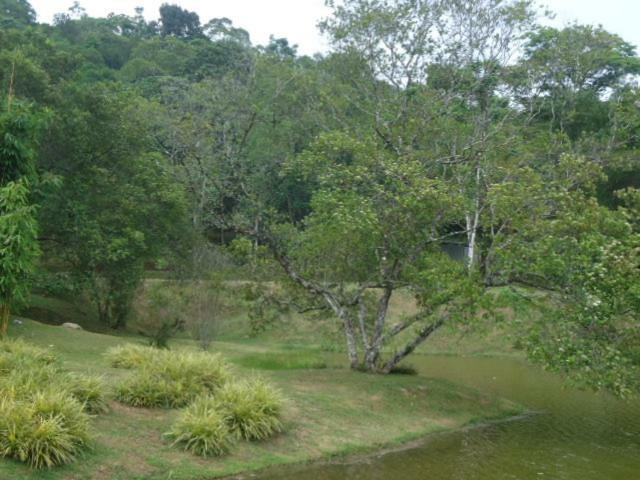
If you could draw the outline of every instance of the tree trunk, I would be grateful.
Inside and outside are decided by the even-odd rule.
[[[350,364],[350,368],[355,370],[360,368],[360,363],[357,350],[357,346],[356,339],[352,322],[348,315],[343,319],[345,331],[349,360]]]
[[[386,287],[379,302],[376,318],[374,338],[367,350],[365,356],[365,365],[368,370],[373,372],[377,369],[377,365],[381,350],[383,346],[384,330],[390,300],[393,293],[393,288]]]
[[[7,302],[0,304],[0,340],[7,336],[10,320],[10,308]]]
[[[479,226],[480,214],[480,190],[481,170],[479,166],[476,169],[476,190],[474,204],[474,211],[466,215],[466,222],[468,242],[467,255],[467,267],[470,272],[474,269],[477,255],[476,251],[477,235],[477,231]]]
[[[379,371],[380,373],[387,374],[405,358],[410,354],[434,332],[443,325],[445,321],[445,317],[442,317],[435,322],[424,327],[413,340],[409,342],[386,363]]]

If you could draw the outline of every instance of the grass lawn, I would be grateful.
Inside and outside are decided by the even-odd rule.
[[[522,414],[522,407],[508,401],[486,396],[476,391],[439,380],[407,375],[379,376],[352,372],[342,366],[342,356],[308,348],[294,348],[271,341],[251,342],[229,341],[213,343],[211,350],[223,353],[232,365],[238,378],[259,374],[281,389],[287,399],[284,417],[286,432],[264,442],[241,442],[224,458],[202,459],[171,446],[163,437],[177,414],[176,410],[130,408],[111,400],[109,412],[95,417],[92,422],[94,442],[92,451],[74,464],[48,471],[34,471],[14,461],[0,459],[0,479],[208,479],[280,464],[308,461],[368,451],[397,444],[434,432],[459,428],[470,423]],[[67,329],[26,320],[22,325],[12,325],[10,335],[22,337],[55,353],[69,370],[102,374],[111,388],[130,372],[109,367],[103,354],[109,347],[127,342],[140,342],[137,337],[120,337]],[[172,348],[196,348],[190,340],[176,340]]]

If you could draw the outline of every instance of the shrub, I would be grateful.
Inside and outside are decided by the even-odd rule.
[[[117,368],[130,369],[137,368],[152,362],[161,354],[157,349],[147,346],[132,344],[126,344],[110,348],[105,354],[112,367]]]
[[[28,401],[6,396],[0,400],[0,455],[27,463],[34,468],[48,468],[69,463],[75,459],[88,445],[88,416],[79,402],[65,392],[37,392]]]
[[[157,407],[174,408],[184,406],[196,397],[200,395],[211,393],[225,383],[229,376],[226,365],[219,355],[203,353],[175,352],[165,351],[156,356],[153,363],[146,363],[131,376],[118,386],[116,393],[118,400],[129,405],[140,407]]]
[[[201,397],[195,401],[181,413],[169,432],[164,435],[174,440],[173,445],[183,444],[185,450],[200,456],[221,456],[228,452],[233,444],[233,436],[229,429],[227,420],[222,413],[218,410],[210,397]]]
[[[262,380],[253,380],[236,383],[229,383],[217,392],[213,400],[216,407],[225,417],[231,431],[241,438],[248,440],[262,440],[282,431],[283,427],[280,419],[283,401],[279,392]]]

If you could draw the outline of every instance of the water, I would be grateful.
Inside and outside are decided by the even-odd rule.
[[[425,356],[412,359],[422,375],[447,379],[517,401],[538,413],[521,419],[432,436],[415,448],[339,463],[275,469],[257,476],[265,480],[336,480],[340,479],[405,480],[516,480],[534,479],[575,480],[640,480],[640,402],[622,402],[607,396],[567,389],[558,378],[515,360],[492,358],[471,358],[444,356]]]

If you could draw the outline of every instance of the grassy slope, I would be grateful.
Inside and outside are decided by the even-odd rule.
[[[344,351],[344,341],[342,329],[333,316],[304,315],[290,314],[281,316],[278,321],[256,337],[250,331],[246,304],[236,290],[229,288],[225,292],[223,318],[216,320],[215,337],[222,340],[252,344],[258,346],[266,342],[270,345],[275,343],[298,348],[313,347],[330,351]],[[522,352],[513,349],[516,325],[513,313],[505,312],[502,322],[488,321],[476,323],[472,329],[443,327],[417,349],[418,353],[477,355],[494,355],[522,356]],[[100,323],[93,308],[85,299],[77,298],[72,301],[32,294],[29,307],[22,315],[49,324],[68,322],[80,323],[88,331],[112,334],[112,330]],[[415,303],[410,296],[402,292],[398,292],[392,297],[389,314],[389,323],[393,324],[405,314],[415,313]],[[146,285],[164,283],[169,291],[177,291],[172,281],[148,279]],[[142,309],[145,305],[146,289],[141,289],[136,302]],[[139,331],[134,317],[129,323],[132,332]],[[190,337],[188,331],[179,335],[185,338]],[[395,343],[402,344],[407,339],[401,338]],[[117,335],[127,335],[125,331]]]
[[[441,381],[414,376],[377,376],[355,373],[340,367],[342,357],[310,349],[293,348],[263,340],[246,342],[216,342],[211,350],[220,351],[235,365],[234,370],[239,377],[253,374],[255,369],[279,387],[288,398],[285,414],[286,433],[266,442],[238,444],[232,453],[224,458],[204,460],[171,447],[162,437],[176,415],[177,411],[134,409],[111,402],[111,412],[94,418],[93,424],[95,443],[93,451],[76,464],[46,472],[34,472],[15,462],[0,460],[0,478],[41,479],[183,479],[210,478],[280,464],[305,461],[369,450],[398,443],[433,432],[456,428],[474,422],[520,414],[522,408],[510,402],[485,396],[475,391]],[[136,339],[109,336],[45,325],[26,320],[22,326],[12,325],[12,334],[49,348],[58,355],[69,369],[103,374],[110,386],[129,373],[110,368],[102,355],[108,347]],[[175,343],[176,348],[194,348],[190,341],[180,340]],[[300,369],[299,367],[323,365],[330,367],[322,369]]]

